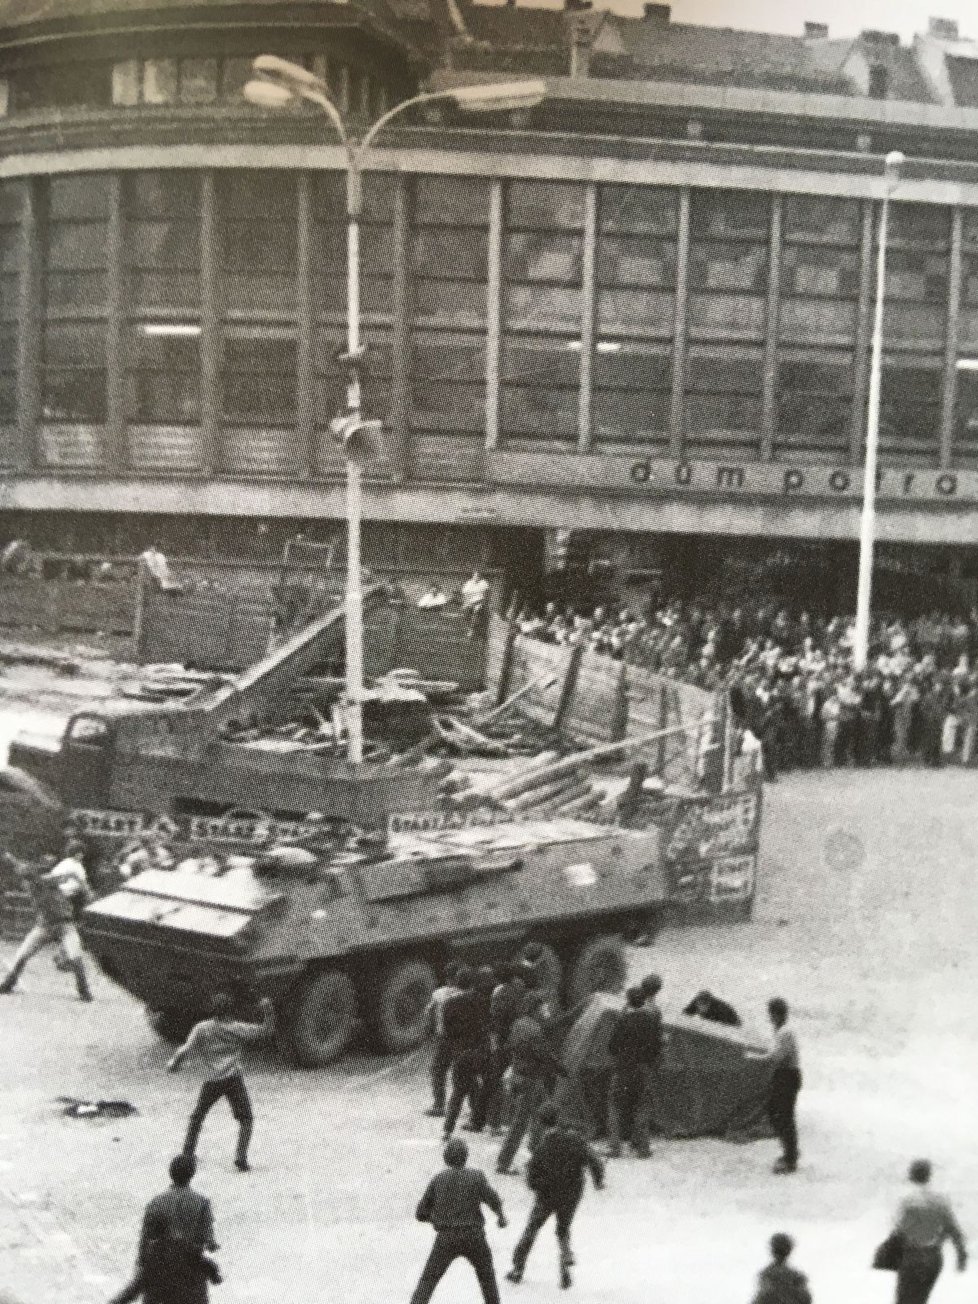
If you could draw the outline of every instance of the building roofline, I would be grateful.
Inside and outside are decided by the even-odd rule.
[[[978,133],[978,109],[953,107],[912,101],[878,100],[866,97],[725,87],[696,83],[597,78],[550,77],[545,78],[549,101],[614,105],[635,108],[665,108],[696,111],[730,112],[758,117],[796,117],[841,122],[867,128],[900,128]],[[446,88],[464,83],[512,80],[513,74],[437,70],[430,79],[432,86]]]

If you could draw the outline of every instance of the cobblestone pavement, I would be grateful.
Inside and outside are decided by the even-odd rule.
[[[978,1159],[971,1139],[978,1038],[975,1017],[978,833],[974,776],[958,771],[791,776],[769,791],[762,896],[752,925],[670,931],[633,959],[636,974],[654,966],[664,977],[667,1009],[704,984],[733,1001],[760,1030],[766,998],[780,992],[792,1002],[804,1052],[806,1085],[801,1099],[802,1169],[794,1179],[773,1177],[774,1143],[658,1142],[649,1161],[612,1163],[607,1192],[587,1194],[576,1233],[579,1262],[572,1298],[628,1304],[732,1304],[747,1301],[771,1231],[784,1229],[796,1236],[798,1265],[810,1273],[819,1304],[883,1304],[893,1291],[891,1279],[866,1267],[897,1195],[908,1158],[928,1153],[973,1235],[978,1238]],[[18,995],[0,1000],[0,1287],[22,1304],[98,1304],[120,1286],[129,1272],[142,1205],[166,1183],[165,1166],[178,1144],[199,1079],[190,1065],[177,1077],[164,1073],[165,1052],[128,996],[100,979],[93,1006],[79,1004],[68,981],[42,953],[25,973]],[[197,1186],[213,1198],[226,1283],[212,1293],[218,1304],[406,1301],[428,1248],[431,1233],[412,1219],[418,1193],[439,1159],[436,1128],[425,1117],[424,1062],[356,1057],[321,1073],[291,1072],[261,1053],[248,1066],[257,1115],[253,1173],[243,1177],[232,1168],[233,1122],[220,1105],[205,1125]],[[504,1298],[532,1304],[559,1297],[554,1236],[543,1232],[521,1287],[504,1284]],[[499,1178],[512,1226],[489,1234],[503,1270],[530,1203],[522,1180]],[[62,1115],[58,1096],[131,1100],[140,1112],[129,1119],[71,1119]],[[459,1304],[477,1299],[474,1282],[461,1265],[451,1271],[435,1300]],[[935,1304],[959,1304],[974,1298],[974,1281],[948,1272],[935,1293]],[[474,1139],[474,1161],[492,1167],[492,1139]]]

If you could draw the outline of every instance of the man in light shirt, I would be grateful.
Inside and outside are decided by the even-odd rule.
[[[50,857],[43,860],[39,870],[9,862],[30,896],[37,912],[34,925],[23,941],[0,985],[0,994],[13,994],[19,978],[30,959],[46,946],[55,946],[59,968],[65,968],[74,972],[79,999],[90,1003],[93,998],[88,982],[80,939],[75,922],[76,909],[91,899],[84,870],[77,861],[77,871],[63,868],[70,861],[64,860],[52,866]]]
[[[232,1021],[232,1001],[227,993],[217,993],[212,1002],[213,1017],[195,1025],[184,1044],[177,1050],[167,1065],[168,1071],[175,1072],[190,1054],[195,1053],[204,1064],[206,1075],[190,1119],[183,1149],[185,1155],[193,1157],[201,1128],[210,1109],[223,1097],[227,1099],[233,1115],[240,1125],[234,1163],[238,1171],[249,1172],[248,1147],[253,1129],[253,1113],[241,1066],[242,1045],[267,1040],[274,1032],[274,1008],[270,1000],[263,998],[259,1004],[264,1018],[260,1024]]]
[[[767,1052],[748,1052],[748,1058],[767,1060],[771,1064],[772,1072],[768,1102],[768,1116],[773,1129],[783,1148],[783,1155],[775,1164],[774,1171],[780,1175],[796,1172],[799,1157],[797,1127],[795,1117],[796,1102],[802,1083],[798,1046],[793,1029],[788,1026],[789,1007],[786,1001],[777,997],[768,1002],[768,1012],[774,1033],[772,1049]]]
[[[903,1250],[897,1276],[895,1304],[926,1304],[942,1269],[942,1244],[949,1239],[956,1250],[958,1270],[963,1272],[967,1264],[967,1251],[965,1238],[947,1198],[930,1189],[932,1166],[928,1160],[916,1160],[911,1164],[908,1175],[910,1187],[899,1205],[893,1231],[901,1239]]]
[[[426,1114],[431,1117],[443,1117],[445,1111],[447,1078],[451,1065],[451,1054],[444,1027],[444,1009],[448,1001],[460,994],[460,989],[455,983],[458,966],[452,962],[446,967],[445,982],[432,992],[426,1011],[426,1026],[434,1038],[430,1074],[432,1093],[432,1103]]]

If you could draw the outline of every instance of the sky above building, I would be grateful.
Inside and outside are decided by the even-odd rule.
[[[850,0],[671,0],[673,21],[678,22],[801,35],[806,21],[828,23],[831,37],[854,36],[866,28],[897,32],[906,43],[917,32],[926,31],[931,16],[957,20],[962,36],[978,39],[978,7],[973,0],[860,0],[856,5]],[[642,13],[642,0],[595,0],[595,7],[612,9],[622,13],[637,16]],[[561,7],[563,0],[516,0],[522,4]]]
[[[806,21],[828,23],[831,36],[844,37],[868,28],[898,31],[906,41],[916,32],[925,31],[931,16],[958,20],[962,36],[978,37],[978,11],[973,0],[862,0],[855,5],[849,0],[704,0],[673,0],[672,8],[675,21],[794,34],[800,34]],[[616,0],[615,7],[621,7],[622,12],[641,12],[641,3],[631,0]]]

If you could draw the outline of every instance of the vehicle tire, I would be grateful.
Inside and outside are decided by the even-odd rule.
[[[302,1067],[322,1067],[339,1058],[347,1048],[357,1028],[357,1000],[354,985],[348,975],[334,969],[312,974],[301,989],[298,1005],[289,1030],[289,1040],[297,1063]]]
[[[380,1048],[388,1053],[397,1054],[413,1049],[423,1041],[426,1033],[426,1012],[431,995],[437,985],[436,973],[428,962],[414,957],[391,962],[381,971],[374,1021]]]
[[[623,940],[619,935],[605,934],[591,939],[583,944],[573,959],[568,980],[568,1001],[571,1006],[578,1004],[596,992],[620,993],[624,988],[627,978],[627,957]]]
[[[150,1026],[159,1037],[170,1044],[178,1045],[185,1040],[196,1021],[193,1015],[179,1008],[151,1009],[147,1007],[146,1014]]]
[[[545,993],[552,1010],[559,1010],[561,1003],[561,991],[563,976],[563,966],[555,946],[532,939],[527,945],[540,949],[540,957],[532,964],[538,989]]]

